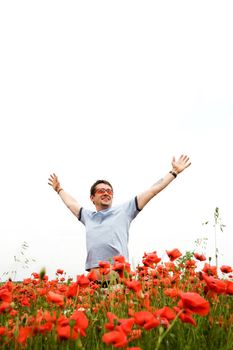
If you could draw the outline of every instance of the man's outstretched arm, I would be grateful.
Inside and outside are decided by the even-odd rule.
[[[137,198],[138,206],[140,210],[155,196],[165,188],[175,179],[178,174],[191,165],[191,162],[189,161],[189,157],[185,155],[181,155],[179,159],[175,161],[175,157],[173,157],[172,162],[172,167],[171,171],[160,180],[149,188],[148,190],[144,192],[137,196]]]
[[[57,176],[53,173],[49,178],[48,180],[48,184],[53,187],[53,188],[58,194],[61,198],[65,204],[71,211],[77,218],[78,218],[81,207],[75,199],[67,193],[64,190],[61,186]]]

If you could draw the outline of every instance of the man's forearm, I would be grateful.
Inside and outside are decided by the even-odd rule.
[[[61,188],[58,192],[57,192],[60,197],[64,203],[67,207],[69,209],[70,209],[72,213],[76,216],[78,216],[79,212],[81,207],[75,199]]]
[[[148,190],[137,196],[138,205],[139,209],[141,209],[155,196],[170,184],[175,178],[177,174],[173,171],[171,171],[166,175],[149,188]]]
[[[170,172],[158,181],[151,187],[151,192],[153,193],[153,197],[154,196],[160,192],[162,190],[176,178],[177,174],[176,172],[172,171],[170,171]]]

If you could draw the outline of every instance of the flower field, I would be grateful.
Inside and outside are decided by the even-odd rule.
[[[45,349],[82,349],[89,350],[114,349],[137,350],[177,349],[188,350],[200,349],[233,350],[233,272],[230,266],[224,265],[218,268],[206,262],[204,255],[196,253],[187,253],[183,256],[178,249],[166,252],[168,257],[168,262],[161,261],[156,252],[145,253],[141,263],[135,271],[131,271],[130,265],[120,256],[113,258],[112,264],[104,261],[100,262],[100,270],[103,280],[110,275],[110,282],[98,282],[94,272],[77,276],[76,280],[66,279],[63,270],[57,269],[57,279],[49,280],[44,271],[34,273],[28,278],[21,282],[6,281],[0,285],[0,349],[30,349],[34,350]]]

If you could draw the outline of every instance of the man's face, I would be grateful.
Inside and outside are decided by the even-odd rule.
[[[96,186],[94,195],[91,196],[91,199],[95,206],[96,206],[97,210],[106,209],[112,206],[113,193],[112,189],[109,185],[102,183],[101,183]]]

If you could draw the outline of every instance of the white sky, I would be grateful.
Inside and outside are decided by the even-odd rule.
[[[69,211],[47,183],[48,176],[54,171],[59,177],[63,188],[72,195],[84,206],[94,209],[89,199],[89,188],[96,179],[105,178],[112,182],[115,192],[114,204],[121,203],[146,189],[169,171],[172,157],[185,153],[191,157],[192,165],[146,206],[131,225],[129,248],[131,259],[134,265],[141,261],[142,253],[155,251],[166,260],[166,249],[178,248],[183,252],[194,249],[196,238],[208,237],[208,252],[213,252],[214,231],[213,218],[215,207],[219,207],[222,221],[226,226],[223,233],[217,232],[218,245],[221,263],[233,265],[232,245],[231,241],[233,225],[231,200],[233,196],[231,163],[232,159],[233,96],[232,1],[113,1],[30,1],[0,2],[0,110],[1,120],[0,135],[1,161],[0,278],[7,271],[17,270],[17,279],[25,277],[45,266],[50,278],[58,268],[62,268],[72,277],[84,272],[85,252],[85,229]],[[19,263],[14,263],[14,256],[19,257],[23,241],[29,245]],[[31,260],[25,269],[24,258]],[[204,227],[202,223],[207,220],[211,222]]]

